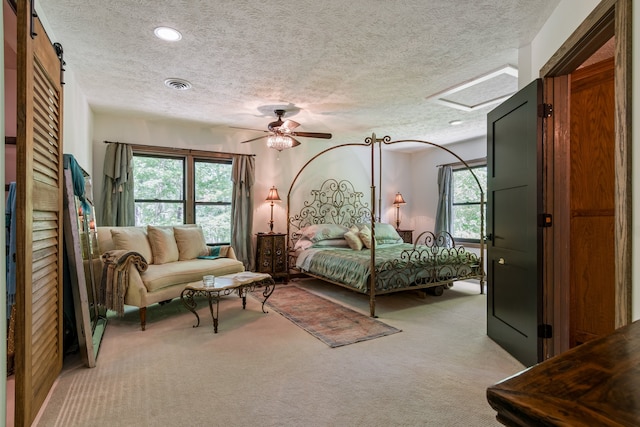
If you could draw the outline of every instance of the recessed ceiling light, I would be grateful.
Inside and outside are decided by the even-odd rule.
[[[461,120],[453,120],[448,123],[453,126],[454,126],[462,124],[464,122]]]
[[[154,28],[154,34],[159,38],[163,40],[170,41],[179,41],[182,37],[181,33],[173,28],[167,27],[161,27]]]

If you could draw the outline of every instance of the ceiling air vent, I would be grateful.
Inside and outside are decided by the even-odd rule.
[[[191,83],[185,80],[176,78],[169,78],[164,81],[165,86],[166,86],[172,89],[179,90],[188,90],[192,87]]]

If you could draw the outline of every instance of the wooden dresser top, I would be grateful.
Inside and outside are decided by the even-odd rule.
[[[640,320],[605,336],[588,342],[525,370],[492,386],[487,389],[487,400],[496,411],[498,421],[509,426],[550,425],[593,426],[597,425],[640,426]]]

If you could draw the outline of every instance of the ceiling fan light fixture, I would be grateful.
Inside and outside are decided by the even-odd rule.
[[[292,148],[293,144],[293,140],[289,136],[283,135],[272,135],[267,138],[267,145],[269,148],[273,148],[279,151],[281,151],[284,149]]]

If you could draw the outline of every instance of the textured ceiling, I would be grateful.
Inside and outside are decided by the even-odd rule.
[[[208,1],[186,0],[39,0],[38,4],[51,27],[54,40],[63,44],[64,58],[95,112],[114,112],[194,121],[228,130],[239,142],[261,134],[232,127],[264,129],[275,117],[271,111],[278,106],[291,111],[289,115],[301,124],[299,131],[333,133],[335,142],[359,142],[373,132],[399,139],[424,139],[438,143],[448,143],[486,134],[486,114],[493,106],[464,111],[426,99],[509,64],[517,65],[517,49],[531,41],[560,0],[402,0],[324,0],[273,1],[229,0]],[[478,88],[470,91],[473,104],[496,97],[495,92],[515,92],[516,79],[505,79],[486,85],[484,93]],[[153,35],[154,28],[161,25],[177,28],[184,36],[179,42],[160,41]],[[163,82],[170,77],[189,81],[193,88],[183,91],[167,88]],[[463,120],[461,126],[449,126],[451,120]]]

